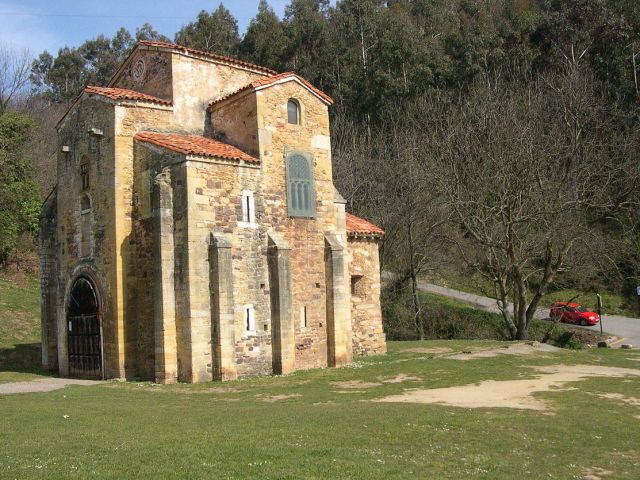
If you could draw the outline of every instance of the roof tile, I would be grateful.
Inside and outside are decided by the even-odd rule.
[[[120,88],[108,87],[87,86],[83,92],[89,94],[93,94],[109,98],[113,100],[126,100],[141,101],[169,106],[172,105],[171,101],[156,97],[132,90]]]
[[[312,85],[312,84],[305,79],[292,72],[284,72],[286,73],[276,74],[264,79],[257,80],[233,92],[211,102],[210,105],[212,105],[232,97],[244,91],[253,90],[271,85],[286,79],[297,79],[302,83],[310,90],[319,96],[329,104],[333,104],[333,99],[328,95]]]
[[[223,62],[232,64],[270,74],[275,74],[276,72],[268,68],[250,63],[242,60],[192,48],[175,44],[174,43],[153,41],[138,41],[139,45],[151,47],[164,48],[180,51],[194,55],[202,56]]]
[[[346,228],[348,236],[371,236],[378,237],[384,235],[384,231],[375,225],[365,220],[347,212],[346,215]]]
[[[137,133],[134,138],[139,141],[153,144],[182,154],[233,160],[240,160],[254,164],[260,164],[259,160],[244,152],[236,147],[206,137],[191,135],[186,135],[171,133],[166,133],[148,132],[147,131]]]

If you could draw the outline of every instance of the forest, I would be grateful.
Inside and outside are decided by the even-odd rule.
[[[411,334],[423,339],[430,313],[417,291],[418,280],[434,272],[447,271],[482,278],[499,305],[511,338],[525,338],[536,308],[543,306],[545,295],[558,288],[619,293],[632,304],[640,277],[640,14],[635,0],[342,0],[291,0],[280,19],[266,0],[262,0],[244,35],[240,35],[237,21],[222,3],[200,14],[169,39],[146,23],[131,33],[122,27],[111,39],[101,34],[78,45],[34,56],[0,48],[0,264],[3,268],[36,269],[39,206],[55,184],[56,122],[86,85],[105,85],[137,40],[162,40],[239,58],[283,72],[295,71],[336,100],[331,110],[334,181],[352,212],[378,224],[387,232],[381,245],[381,268],[396,274],[384,294],[385,308],[403,301],[411,317]]]

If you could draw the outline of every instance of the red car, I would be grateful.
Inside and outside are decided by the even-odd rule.
[[[588,310],[576,303],[562,302],[556,302],[552,304],[549,316],[551,319],[555,319],[559,317],[561,322],[579,324],[583,326],[590,325],[596,325],[600,319],[597,313]]]

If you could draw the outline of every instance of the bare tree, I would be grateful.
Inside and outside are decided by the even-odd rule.
[[[29,84],[29,77],[32,58],[27,50],[17,52],[4,45],[0,45],[0,113],[4,112],[17,95],[24,91]]]
[[[480,86],[449,115],[433,123],[439,138],[433,153],[438,159],[439,187],[446,197],[454,219],[461,225],[467,238],[466,244],[461,243],[460,250],[466,261],[493,282],[498,305],[513,339],[526,339],[530,323],[541,300],[562,269],[569,268],[576,259],[572,254],[580,244],[592,249],[594,255],[607,255],[606,243],[595,240],[625,227],[618,213],[638,208],[640,201],[638,163],[638,135],[620,129],[613,120],[617,114],[598,94],[594,81],[575,67],[566,74],[544,83],[491,88]]]

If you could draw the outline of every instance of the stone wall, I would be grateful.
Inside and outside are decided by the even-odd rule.
[[[93,276],[101,301],[103,334],[104,369],[107,377],[124,377],[124,366],[121,360],[121,345],[118,340],[119,330],[114,317],[115,306],[116,266],[118,260],[115,252],[114,198],[115,154],[114,105],[90,98],[83,100],[71,110],[59,128],[57,174],[57,267],[58,273],[56,302],[58,360],[60,375],[68,375],[66,311],[69,291],[76,278],[83,274]],[[83,189],[81,165],[86,165],[89,182],[87,189]],[[91,208],[82,212],[83,198],[90,201]],[[93,135],[89,131],[92,127],[102,130],[102,135]],[[62,152],[62,146],[68,146],[69,152]]]
[[[148,259],[147,245],[144,240],[139,241],[140,229],[136,229],[134,210],[140,201],[150,210],[152,172],[139,166],[139,162],[134,153],[134,136],[138,131],[157,129],[170,129],[172,121],[172,108],[149,105],[143,108],[123,104],[115,106],[114,111],[116,125],[114,142],[116,161],[114,171],[115,178],[113,203],[114,247],[117,260],[115,267],[115,320],[122,333],[117,339],[120,343],[126,378],[154,378],[154,341],[152,292],[148,290],[153,271],[152,259]]]
[[[197,58],[178,53],[172,53],[173,94],[175,113],[175,124],[182,130],[196,134],[203,135],[207,130],[207,117],[206,113],[210,102],[235,91],[257,79],[265,78],[264,74],[257,73],[235,66],[223,65],[209,59]]]
[[[112,86],[116,87],[129,89],[167,100],[173,101],[172,60],[171,53],[165,52],[151,51],[142,49],[137,51],[125,66],[114,81]]]
[[[261,221],[280,233],[291,249],[292,307],[294,318],[297,369],[324,367],[328,365],[326,293],[327,287],[325,261],[325,234],[338,232],[338,214],[334,201],[329,133],[328,106],[294,81],[272,86],[255,93],[258,107],[258,130],[260,145],[262,182],[260,196],[265,214]],[[316,215],[314,219],[289,217],[287,207],[285,155],[291,151],[301,152],[313,156],[313,171],[315,186]],[[287,103],[290,98],[296,99],[301,107],[301,125],[290,125],[287,120]],[[350,358],[350,347],[340,349],[342,355]],[[307,326],[302,325],[306,307]],[[341,318],[345,325],[348,319]]]
[[[57,229],[57,195],[55,189],[44,203],[40,216],[40,222],[39,245],[40,249],[41,323],[42,365],[44,370],[56,371],[58,367],[57,348],[57,324],[56,320],[57,310],[57,305],[56,301],[58,280],[58,245],[56,233]]]
[[[381,285],[380,281],[378,243],[375,238],[354,238],[350,237],[348,243],[348,249],[351,258],[349,268],[351,279],[351,313],[353,334],[352,341],[354,354],[363,355],[386,353],[386,346],[385,335],[383,331],[380,301]]]
[[[257,157],[259,153],[257,121],[257,108],[255,95],[251,94],[246,94],[235,98],[231,99],[212,105],[210,114],[213,138],[235,146],[248,153]]]

